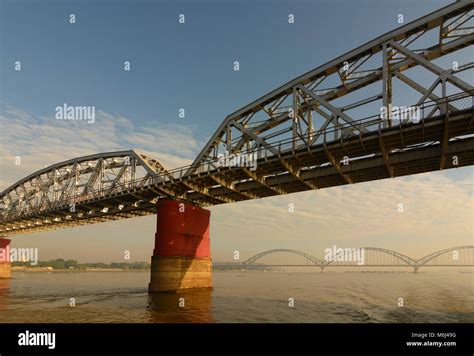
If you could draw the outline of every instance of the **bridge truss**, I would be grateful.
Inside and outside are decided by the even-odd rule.
[[[41,170],[19,181],[2,193],[2,222],[11,221],[19,221],[20,226],[7,224],[3,228],[3,234],[12,234],[17,231],[24,233],[49,230],[56,228],[108,221],[156,213],[155,204],[159,196],[165,196],[162,191],[151,191],[147,190],[148,194],[143,194],[144,187],[159,180],[166,171],[160,163],[142,153],[132,150],[89,155],[59,163]]]
[[[416,273],[420,267],[474,267],[474,245],[464,245],[440,250],[418,259],[413,258],[392,250],[374,247],[364,247],[359,249],[364,254],[363,263],[359,264],[355,257],[354,251],[345,250],[335,255],[328,259],[319,259],[306,253],[300,251],[287,249],[274,249],[261,252],[249,258],[242,263],[242,268],[246,269],[252,266],[281,267],[318,267],[322,270],[328,267],[356,267],[360,268],[375,267],[412,267]],[[297,259],[291,257],[296,255]]]

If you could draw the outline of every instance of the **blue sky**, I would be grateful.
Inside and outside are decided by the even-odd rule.
[[[225,116],[290,80],[398,26],[398,15],[403,14],[406,23],[448,4],[451,1],[269,1],[21,1],[0,0],[0,87],[1,163],[0,190],[43,166],[86,154],[123,149],[144,149],[170,169],[192,161]],[[243,256],[273,248],[295,248],[320,256],[325,248],[334,244],[354,246],[377,246],[394,249],[415,256],[450,246],[472,243],[472,167],[450,171],[304,193],[212,208],[212,251],[217,260],[229,260],[235,248],[241,250]],[[149,260],[153,242],[154,217],[135,219],[13,238],[16,246],[41,247],[40,258],[74,258],[87,261],[119,261],[124,249],[132,250],[132,260]],[[54,120],[54,108],[64,103],[71,105],[94,105],[98,111],[96,124]],[[392,215],[402,200],[409,215]],[[465,51],[457,54],[461,64],[470,60]],[[13,166],[12,157],[22,155],[22,166]],[[420,72],[413,77],[425,78],[427,88],[431,83],[426,73]],[[131,72],[123,71],[123,61],[131,61]],[[187,111],[184,120],[177,117],[180,107]],[[295,204],[295,213],[288,216],[288,203]],[[21,61],[22,71],[14,71],[14,61]],[[185,24],[178,24],[178,14],[185,14]],[[295,14],[295,24],[288,24],[288,14]],[[233,71],[233,61],[240,61],[240,71]],[[69,14],[75,14],[76,24],[69,24]],[[408,89],[404,92],[405,100],[413,100]],[[441,59],[438,64],[449,65],[449,60]]]
[[[198,141],[203,144],[225,116],[285,82],[398,26],[397,15],[403,13],[406,23],[444,5],[449,1],[193,1],[3,1],[1,21],[2,45],[2,103],[18,107],[38,115],[50,116],[57,104],[65,102],[72,105],[92,105],[112,115],[124,115],[140,126],[150,121],[165,124],[178,122],[178,108],[186,108],[185,124],[191,126]],[[18,60],[22,61],[22,69],[20,73],[14,71],[13,63]],[[126,59],[131,62],[131,72],[123,72],[123,63]],[[73,26],[68,22],[70,13],[76,14],[76,22]],[[178,24],[178,14],[185,14],[186,24]],[[240,72],[233,71],[233,64],[236,60],[240,62]],[[288,24],[289,13],[295,14],[295,24]]]

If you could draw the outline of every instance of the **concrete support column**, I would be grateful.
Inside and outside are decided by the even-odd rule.
[[[210,249],[210,238],[209,234],[210,224],[210,211],[196,206],[172,200],[160,200],[157,205],[157,224],[155,238],[155,246],[151,260],[151,277],[149,285],[149,292],[175,292],[183,290],[202,289],[212,288],[212,263]]]
[[[7,239],[0,238],[0,278],[11,278],[11,272],[10,251],[10,244],[11,240]]]

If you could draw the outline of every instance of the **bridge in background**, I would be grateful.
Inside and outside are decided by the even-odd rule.
[[[359,252],[354,251],[354,249],[345,249],[324,259],[319,259],[311,255],[300,251],[289,249],[276,249],[264,251],[253,256],[241,263],[241,267],[244,269],[255,267],[319,267],[322,271],[328,267],[356,267],[360,268],[375,267],[409,267],[413,268],[415,273],[422,267],[474,267],[474,245],[468,245],[449,248],[434,252],[419,259],[415,259],[395,251],[374,247],[367,247],[359,248]],[[364,254],[362,263],[359,263],[358,254]]]
[[[473,54],[466,52],[474,42],[473,1],[463,0],[447,6],[385,34],[330,61],[291,81],[226,117],[192,164],[172,170],[165,169],[158,160],[135,150],[100,153],[68,160],[40,170],[16,182],[0,194],[0,238],[15,235],[154,214],[161,202],[174,201],[190,207],[199,215],[197,208],[312,190],[466,166],[474,164],[473,105]],[[441,67],[434,61],[456,53],[446,69]],[[426,87],[419,78],[428,75],[432,83]],[[410,108],[406,111],[395,110],[401,105]],[[403,99],[408,89],[411,102]],[[203,228],[191,233],[202,234]],[[381,107],[388,109],[381,114]]]

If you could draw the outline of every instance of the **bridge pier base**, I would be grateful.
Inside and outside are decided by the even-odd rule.
[[[9,247],[11,240],[7,239],[0,238],[0,278],[11,278],[11,265],[9,253]]]
[[[212,263],[210,249],[210,238],[209,234],[210,222],[210,211],[196,206],[172,200],[160,200],[157,205],[157,224],[155,236],[155,246],[151,260],[151,277],[149,285],[149,292],[175,292],[184,290],[207,289],[212,288]]]

